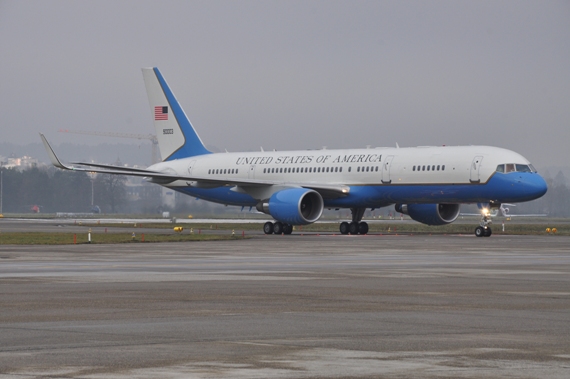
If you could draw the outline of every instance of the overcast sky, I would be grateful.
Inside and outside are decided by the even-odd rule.
[[[0,140],[22,144],[39,141],[38,133],[43,131],[54,144],[65,142],[113,142],[108,139],[58,133],[60,129],[154,133],[140,68],[158,65],[204,142],[231,151],[270,149],[358,148],[367,146],[468,145],[493,145],[516,150],[538,166],[570,166],[570,1],[348,1],[344,2],[324,1],[226,1],[0,1]]]

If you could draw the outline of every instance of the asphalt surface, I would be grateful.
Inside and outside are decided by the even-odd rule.
[[[561,236],[493,236],[485,239],[472,236],[371,236],[311,235],[273,236],[255,235],[252,239],[235,241],[149,244],[40,246],[0,246],[0,378],[309,378],[332,377],[385,378],[570,378],[570,238]]]

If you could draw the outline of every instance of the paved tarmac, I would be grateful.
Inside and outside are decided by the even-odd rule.
[[[0,246],[0,378],[308,378],[335,377],[374,378],[569,378],[570,372],[570,238],[561,236],[493,236],[485,239],[472,236],[351,236],[313,235],[271,236],[257,235],[247,240],[232,241],[152,244],[37,246]]]

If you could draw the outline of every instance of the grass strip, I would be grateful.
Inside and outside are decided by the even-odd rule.
[[[380,223],[374,222],[369,222],[369,234],[397,233],[402,234],[472,234],[479,223],[455,223],[439,226],[430,226],[418,223],[403,223],[395,220],[390,222],[386,221]],[[167,224],[154,223],[122,224],[94,224],[82,224],[95,230],[101,228],[120,228],[131,227],[134,231],[138,228],[165,229],[172,229],[176,226],[184,227],[184,233],[191,230],[195,233],[201,232],[234,231],[236,235],[241,235],[241,231],[262,231],[262,223],[219,223]],[[539,224],[521,223],[522,224],[505,223],[505,231],[503,232],[501,223],[496,223],[491,225],[494,234],[522,235],[526,234],[533,235],[547,234],[546,229],[557,228],[556,235],[570,235],[570,225],[566,223],[559,223],[553,222],[552,225],[543,223]],[[294,233],[308,232],[339,233],[339,223],[318,223],[294,227]]]
[[[136,234],[134,239],[130,233],[91,233],[91,244],[142,243],[169,242],[181,242],[233,240],[245,239],[241,235],[215,234],[145,234],[143,239],[142,234]],[[74,235],[76,244],[88,244],[88,237],[87,233],[60,233],[32,232],[9,232],[5,233],[0,233],[0,245],[61,245],[74,244]]]

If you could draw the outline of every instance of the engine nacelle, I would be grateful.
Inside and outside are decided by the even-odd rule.
[[[273,194],[267,202],[261,202],[256,205],[257,210],[270,215],[277,220],[286,223],[294,225],[304,225],[312,223],[316,221],[321,217],[324,207],[324,203],[320,194],[313,190],[301,188],[292,188],[279,191]]]
[[[409,204],[405,205],[401,204],[396,204],[395,209],[398,212],[409,215],[414,220],[429,225],[443,225],[448,224],[456,220],[460,212],[460,204]]]

